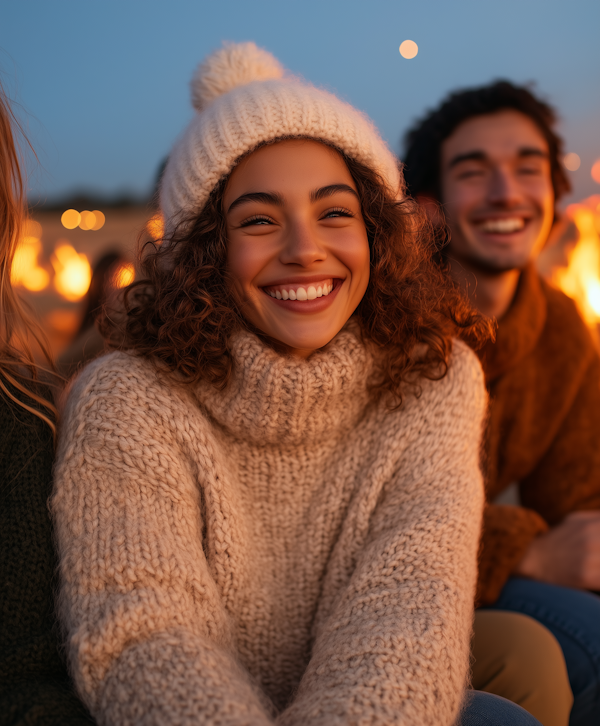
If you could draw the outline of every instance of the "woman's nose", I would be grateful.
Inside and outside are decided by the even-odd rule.
[[[302,222],[295,222],[290,228],[288,233],[285,237],[283,246],[280,255],[280,261],[284,264],[295,264],[306,267],[315,262],[324,260],[327,256],[325,248],[321,243],[316,232],[309,224]]]

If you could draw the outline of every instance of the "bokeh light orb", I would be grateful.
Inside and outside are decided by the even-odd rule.
[[[413,41],[408,39],[403,41],[399,47],[399,51],[402,57],[406,59],[413,59],[418,53],[418,45]]]
[[[126,287],[134,281],[135,277],[135,272],[133,264],[129,263],[121,263],[115,271],[113,278],[114,287],[120,289]]]
[[[92,230],[96,222],[96,218],[93,212],[85,210],[81,212],[81,218],[79,226],[82,230]]]
[[[64,227],[68,229],[74,229],[80,224],[81,220],[81,215],[76,210],[72,209],[68,209],[62,214],[61,218],[61,222]]]
[[[576,171],[579,169],[581,162],[579,155],[573,152],[571,152],[566,154],[563,160],[564,166],[570,171]]]
[[[154,241],[159,242],[161,241],[164,234],[164,222],[161,214],[156,214],[148,220],[146,227],[149,234]]]
[[[600,184],[600,159],[597,159],[593,165],[591,170],[591,174],[592,178],[596,183]]]
[[[95,231],[96,231],[102,228],[105,222],[105,216],[100,210],[95,210],[91,213],[95,216],[95,223],[93,227],[90,228]]]

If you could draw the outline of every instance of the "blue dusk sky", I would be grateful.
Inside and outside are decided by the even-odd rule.
[[[13,0],[3,3],[0,19],[0,73],[5,87],[37,153],[39,162],[30,161],[29,188],[32,201],[51,201],[69,193],[85,192],[111,196],[127,192],[142,196],[150,192],[159,164],[191,116],[188,82],[197,63],[223,41],[252,40],[274,53],[289,70],[333,91],[370,115],[394,151],[401,153],[401,136],[411,123],[452,89],[480,84],[502,77],[521,83],[534,82],[539,93],[558,108],[567,150],[581,156],[581,167],[572,174],[575,200],[600,191],[590,175],[591,164],[600,157],[600,2],[596,0],[392,0],[278,0],[101,0]],[[418,43],[419,53],[412,61],[400,57],[399,44],[408,38]]]

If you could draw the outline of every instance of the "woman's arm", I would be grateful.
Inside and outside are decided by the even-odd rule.
[[[61,618],[66,631],[70,667],[81,696],[100,723],[191,724],[268,724],[272,721],[243,668],[235,661],[228,618],[204,556],[199,479],[195,461],[211,457],[210,443],[181,412],[187,410],[176,392],[159,385],[151,368],[140,360],[116,353],[91,364],[76,382],[68,400],[58,454],[52,510],[55,517],[59,547],[61,583]]]
[[[0,561],[0,722],[13,726],[81,726],[94,723],[75,695],[58,651],[57,631],[53,603],[53,579],[56,565],[47,500],[50,493],[53,446],[51,429],[40,419],[2,396],[0,400]]]
[[[476,575],[476,558],[484,491],[479,468],[479,444],[486,399],[481,371],[472,354],[458,345],[448,377],[437,383],[425,383],[422,397],[403,413],[410,424],[404,433],[414,439],[384,488],[367,523],[364,541],[356,555],[356,566],[317,631],[312,657],[294,704],[281,716],[281,724],[323,726],[364,723],[415,726],[450,726],[456,719],[468,678],[469,646]],[[381,446],[394,446],[394,441],[384,441]],[[353,533],[361,541],[360,526]]]

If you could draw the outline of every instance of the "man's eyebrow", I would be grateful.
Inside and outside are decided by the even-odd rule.
[[[235,207],[251,202],[261,202],[267,204],[272,204],[278,206],[283,206],[284,200],[282,196],[275,192],[250,192],[242,195],[233,201],[227,210],[227,214],[231,212]]]
[[[311,202],[315,202],[340,192],[352,193],[358,200],[358,194],[353,188],[345,184],[332,184],[315,190],[311,192],[310,197]]]
[[[448,168],[450,169],[459,164],[466,161],[477,161],[484,162],[489,158],[483,150],[472,150],[474,151],[466,152],[455,156],[449,161]],[[520,147],[517,153],[518,158],[537,157],[545,159],[549,159],[549,153],[537,147]]]
[[[545,159],[549,159],[549,153],[537,147],[521,147],[518,152],[518,158],[535,157],[539,157]]]
[[[451,159],[448,165],[449,170],[450,169],[459,164],[465,161],[485,161],[488,157],[483,151],[479,150],[475,150],[459,154],[458,154]]]

